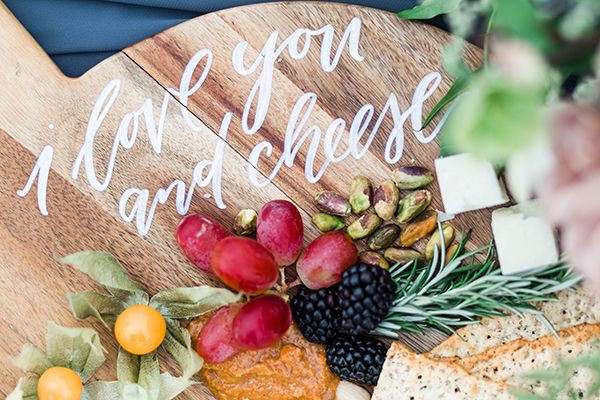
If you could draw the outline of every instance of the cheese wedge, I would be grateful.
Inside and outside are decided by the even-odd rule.
[[[435,159],[436,174],[440,188],[441,195],[446,213],[455,214],[504,204],[509,200],[504,188],[497,176],[493,165],[487,161],[476,157],[470,154],[461,154],[442,158]]]
[[[559,262],[559,252],[553,228],[543,217],[537,203],[531,203],[524,203],[513,207],[494,210],[492,214],[492,228],[500,265],[503,274],[513,274]]]

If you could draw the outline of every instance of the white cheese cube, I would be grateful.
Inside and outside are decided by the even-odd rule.
[[[553,228],[541,215],[539,208],[536,203],[524,203],[517,206],[495,210],[492,214],[492,228],[500,265],[503,274],[505,275],[517,273],[558,262],[559,258],[559,252]]]
[[[508,198],[504,188],[498,179],[496,172],[492,164],[486,160],[478,158],[470,154],[461,154],[442,158],[435,160],[436,173],[446,214],[455,214],[499,205],[508,202]]]

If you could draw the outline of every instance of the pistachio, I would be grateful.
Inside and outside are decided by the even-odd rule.
[[[437,248],[440,250],[440,234],[439,229],[436,229],[427,243],[426,248],[425,254],[427,260],[432,260],[434,253],[434,249]],[[455,230],[451,225],[446,223],[442,225],[443,238],[444,242],[444,247],[443,252],[454,240],[455,234]]]
[[[398,238],[400,234],[401,228],[393,224],[389,224],[379,228],[377,231],[376,230],[373,234],[367,241],[367,246],[372,250],[376,251],[384,249],[388,247],[394,243]]]
[[[397,222],[402,223],[408,223],[424,211],[430,204],[432,200],[432,195],[430,191],[426,190],[418,190],[408,194],[399,202],[396,217]]]
[[[336,392],[336,400],[370,400],[371,396],[368,391],[361,387],[353,383],[346,381],[340,381],[337,387]]]
[[[434,178],[433,173],[424,167],[416,166],[405,166],[392,171],[391,178],[400,190],[409,189],[417,189],[425,187],[431,183]]]
[[[234,222],[233,230],[236,235],[240,235],[245,236],[250,235],[254,233],[256,229],[257,217],[257,211],[250,209],[242,209],[237,215]]]
[[[328,191],[322,191],[315,196],[315,200],[317,204],[317,208],[322,211],[326,213],[342,216],[348,216],[351,212],[351,208],[350,204],[346,198],[339,194],[334,192]]]
[[[364,238],[368,236],[372,233],[381,225],[382,221],[380,217],[375,214],[365,214],[357,219],[348,226],[347,232],[352,239],[356,240]]]
[[[340,217],[324,213],[317,213],[312,217],[312,221],[319,231],[324,232],[335,231],[343,229],[345,226],[343,219]]]
[[[399,190],[392,181],[383,181],[376,189],[373,198],[373,200],[375,211],[379,217],[386,221],[392,219],[396,210],[400,196]]]
[[[387,249],[386,249],[384,253],[384,257],[391,262],[396,263],[405,264],[405,263],[423,258],[422,254],[415,250],[410,248],[396,248],[392,247]]]
[[[368,209],[371,205],[372,190],[371,185],[369,179],[363,176],[356,176],[353,181],[351,187],[350,196],[349,200],[353,213],[358,214]]]
[[[409,247],[413,245],[418,241],[433,231],[437,225],[437,213],[434,211],[427,211],[405,227],[400,237],[400,245],[404,247]]]
[[[372,251],[367,251],[359,254],[359,260],[363,263],[371,265],[378,266],[384,269],[388,269],[389,265],[388,261],[380,254],[376,252]]]
[[[448,264],[456,254],[458,250],[459,246],[459,243],[455,243],[453,244],[447,248],[445,256],[445,260],[446,264]]]

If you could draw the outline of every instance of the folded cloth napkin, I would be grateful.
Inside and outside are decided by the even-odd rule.
[[[118,51],[154,34],[202,14],[236,6],[262,2],[254,0],[26,0],[3,0],[9,8],[64,72],[67,76],[79,76],[97,63]],[[333,0],[396,11],[412,7],[416,4],[416,0]]]

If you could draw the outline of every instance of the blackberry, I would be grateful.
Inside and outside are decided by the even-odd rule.
[[[366,334],[374,330],[385,317],[392,305],[395,295],[396,285],[388,271],[379,267],[362,264],[358,264],[351,267],[343,273],[341,282],[339,286],[339,291],[342,319],[342,328],[354,335]]]
[[[372,386],[376,386],[384,362],[386,358],[387,346],[379,340],[352,336],[343,334],[326,347],[326,357],[329,368],[342,379],[362,385]]]
[[[293,318],[304,337],[312,343],[323,344],[329,343],[336,335],[339,331],[341,327],[341,315],[339,305],[339,300],[336,288],[326,288],[314,291],[302,286],[295,297],[290,302]]]

